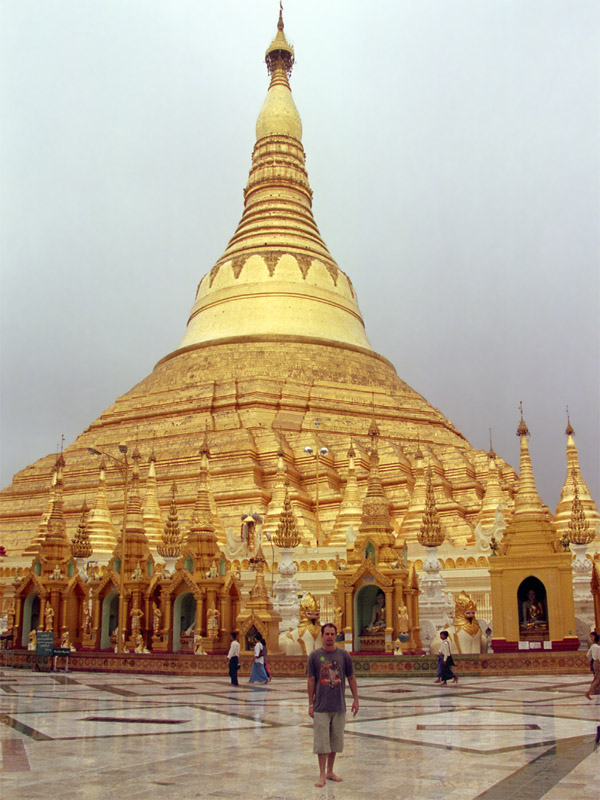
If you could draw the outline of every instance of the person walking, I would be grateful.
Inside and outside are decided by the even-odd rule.
[[[449,639],[449,635],[447,631],[441,631],[440,636],[442,643],[439,651],[438,658],[441,662],[441,685],[447,685],[447,680],[452,679],[455,684],[459,681],[453,670],[454,662],[451,651]]]
[[[257,633],[255,637],[254,660],[249,683],[268,683],[269,677],[265,669],[266,642],[260,633]]]
[[[318,755],[318,760],[320,775],[315,787],[324,787],[327,780],[338,782],[342,780],[333,770],[336,754],[343,751],[346,704],[345,699],[345,682],[347,678],[353,698],[351,710],[354,716],[358,713],[359,705],[357,684],[350,655],[346,651],[336,647],[337,627],[332,623],[326,623],[321,627],[322,647],[313,651],[309,656],[306,671],[307,676],[308,714],[313,719],[314,753]]]
[[[592,701],[592,692],[596,691],[600,684],[600,634],[594,634],[594,642],[588,650],[587,653],[587,658],[591,660],[593,664],[594,676],[589,688],[585,695],[588,700]]]
[[[238,679],[240,645],[237,639],[237,634],[233,631],[231,634],[231,641],[229,651],[227,655],[229,662],[229,673],[232,685],[239,686]]]

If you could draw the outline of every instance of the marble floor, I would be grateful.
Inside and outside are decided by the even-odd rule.
[[[0,670],[0,796],[9,800],[99,800],[139,798],[274,800],[302,800],[316,798],[380,800],[434,798],[448,800],[558,800],[599,797],[600,749],[594,749],[596,729],[600,722],[600,695],[590,702],[583,696],[590,681],[584,675],[461,679],[457,686],[440,687],[425,679],[359,679],[360,713],[347,721],[345,749],[335,763],[343,782],[314,788],[317,773],[303,680],[274,678],[268,687],[250,687],[242,675],[240,688],[230,687],[228,678],[130,675],[90,673],[38,673],[6,668]]]

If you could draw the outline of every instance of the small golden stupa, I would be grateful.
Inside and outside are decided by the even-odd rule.
[[[517,432],[520,439],[520,478],[512,519],[507,527],[498,554],[489,560],[492,596],[493,630],[492,648],[496,652],[536,649],[570,650],[578,648],[579,642],[576,633],[572,578],[572,556],[567,544],[566,549],[558,537],[556,527],[542,503],[535,485],[527,440],[529,432],[524,420],[521,405],[521,417]]]

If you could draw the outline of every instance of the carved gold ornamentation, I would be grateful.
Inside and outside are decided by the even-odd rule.
[[[85,499],[82,507],[80,520],[77,531],[71,545],[71,551],[74,558],[88,558],[93,554],[93,549],[91,545],[87,528],[87,518],[88,508]]]
[[[444,541],[445,535],[441,525],[435,502],[435,498],[431,476],[431,470],[428,469],[426,475],[426,504],[422,523],[418,535],[418,540],[420,544],[426,547],[439,547]]]
[[[280,517],[280,521],[276,532],[273,538],[274,544],[282,548],[296,548],[300,542],[300,535],[297,528],[289,496],[288,488],[286,485],[283,509]]]
[[[576,479],[574,479],[574,494],[571,515],[569,522],[568,533],[568,538],[571,543],[585,545],[589,544],[594,540],[594,535],[585,516],[582,504],[579,497],[578,485]]]

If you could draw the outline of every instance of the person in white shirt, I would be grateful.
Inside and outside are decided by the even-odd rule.
[[[231,634],[231,643],[227,657],[229,661],[229,673],[232,685],[237,686],[238,682],[239,657],[240,651],[240,645],[237,639],[237,634],[233,631]]]
[[[458,683],[458,678],[452,669],[454,662],[452,655],[447,631],[441,631],[440,636],[442,643],[439,652],[438,657],[441,662],[441,681],[442,685],[446,685],[448,680],[452,679],[454,683]]]
[[[593,661],[593,665],[594,677],[590,686],[585,696],[586,696],[588,700],[592,700],[591,694],[600,686],[600,634],[594,634],[593,636],[594,642],[588,650],[587,653],[587,658]]]

